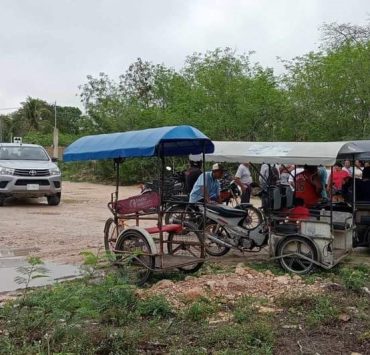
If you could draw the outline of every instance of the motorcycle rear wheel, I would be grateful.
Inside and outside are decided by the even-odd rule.
[[[243,223],[243,228],[247,229],[248,230],[253,230],[257,228],[263,221],[263,217],[261,211],[258,209],[252,206],[245,208],[246,213],[247,211],[247,215]],[[242,205],[239,207],[243,209]]]

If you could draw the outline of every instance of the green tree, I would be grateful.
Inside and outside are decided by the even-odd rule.
[[[47,127],[52,116],[52,113],[48,105],[45,101],[38,99],[27,97],[26,101],[21,104],[22,106],[15,115],[15,120],[20,120],[25,128],[29,131],[36,130],[34,131],[47,129]]]
[[[319,52],[313,52],[286,63],[287,73],[284,78],[284,83],[286,87],[291,109],[287,119],[287,128],[291,132],[290,139],[297,140],[335,140],[361,138],[365,138],[369,136],[370,102],[370,36],[365,40],[363,36],[365,32],[361,32],[361,39],[344,35],[342,39],[338,38],[338,32],[334,29],[344,29],[340,25],[336,27],[332,24],[330,28],[333,34],[331,42],[328,42],[331,34],[328,28],[325,33],[326,47]]]

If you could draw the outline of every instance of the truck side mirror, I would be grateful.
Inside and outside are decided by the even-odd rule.
[[[54,157],[53,158],[52,156],[51,161],[55,163],[58,162],[58,158]]]

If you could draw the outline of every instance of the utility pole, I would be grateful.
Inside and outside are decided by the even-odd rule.
[[[0,116],[0,143],[3,142],[3,118],[4,117]]]
[[[58,144],[58,138],[57,119],[57,109],[56,102],[55,100],[54,107],[54,123],[53,142],[53,156],[54,158],[58,158],[59,153]]]

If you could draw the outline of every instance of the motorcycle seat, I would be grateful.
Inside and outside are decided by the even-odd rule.
[[[189,196],[187,195],[186,195],[180,194],[182,195],[173,195],[168,198],[171,202],[186,202],[186,204],[189,200]]]
[[[242,203],[238,205],[234,208],[241,209],[243,209],[244,210],[248,208],[253,206],[253,204],[251,203]]]
[[[217,205],[207,205],[207,209],[213,212],[217,213],[222,216],[227,217],[233,218],[242,217],[246,216],[246,211],[239,209],[232,208],[224,205],[219,205],[215,204]]]

